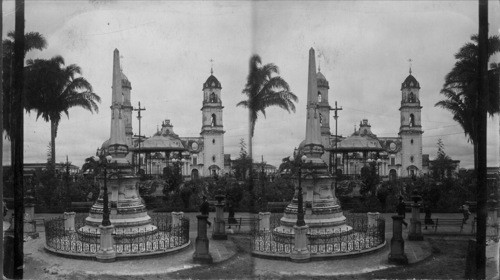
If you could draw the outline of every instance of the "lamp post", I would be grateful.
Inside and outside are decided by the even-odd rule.
[[[302,180],[301,181],[302,175],[302,163],[304,163],[307,159],[307,158],[304,154],[300,159],[296,161],[293,155],[289,157],[289,161],[293,164],[295,168],[298,168],[298,197],[297,195],[298,203],[298,209],[297,220],[296,225],[300,227],[301,226],[305,226],[303,203],[302,184],[301,186]]]
[[[107,165],[111,162],[112,158],[110,155],[104,157],[100,157],[94,156],[93,159],[97,165],[98,168],[102,168],[103,170],[104,181],[103,188],[103,213],[102,226],[110,226],[111,224],[110,220],[109,201],[107,186]]]

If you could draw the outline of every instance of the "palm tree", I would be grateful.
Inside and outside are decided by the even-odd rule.
[[[476,159],[477,153],[477,128],[475,123],[476,115],[476,106],[479,81],[478,76],[479,66],[478,55],[479,51],[478,46],[478,36],[474,34],[471,38],[472,42],[467,43],[455,54],[456,62],[451,71],[446,75],[444,84],[441,92],[446,98],[436,103],[435,106],[443,108],[449,111],[453,114],[453,119],[460,124],[469,141],[474,145],[474,156]],[[499,104],[499,76],[500,68],[498,64],[491,64],[492,69],[488,71],[489,88],[487,112],[492,116],[500,111]],[[488,58],[500,51],[500,37],[496,35],[489,38],[488,47]]]
[[[253,167],[252,156],[253,138],[256,122],[260,112],[265,118],[267,107],[276,106],[288,111],[295,111],[295,106],[293,102],[297,102],[297,96],[290,91],[288,83],[278,75],[279,71],[277,66],[271,63],[262,66],[260,56],[254,54],[250,59],[250,67],[246,85],[242,93],[247,95],[248,99],[239,102],[236,106],[242,106],[249,109],[249,143],[248,147],[250,167],[249,174],[249,191],[251,195],[250,202],[250,212],[254,213],[255,199],[253,191]]]
[[[261,65],[261,58],[257,55],[253,55],[250,59],[250,70],[247,79],[247,83],[242,93],[246,95],[249,99],[238,102],[237,106],[242,106],[249,109],[249,155],[252,160],[252,140],[255,128],[255,124],[260,113],[266,118],[266,108],[276,106],[285,110],[295,112],[295,107],[294,102],[298,101],[297,96],[291,92],[288,83],[278,75],[279,73],[278,67],[272,63]]]
[[[11,139],[13,133],[12,129],[16,127],[15,118],[11,118],[12,94],[12,79],[13,72],[12,70],[13,66],[14,44],[15,42],[13,30],[7,34],[7,38],[3,40],[3,50],[2,54],[3,60],[3,75],[2,73],[3,83],[2,87],[4,95],[3,101],[3,130],[8,138]],[[37,32],[30,32],[25,34],[24,39],[25,40],[24,49],[25,54],[35,49],[40,50],[46,48],[47,42],[43,35]]]
[[[99,96],[93,92],[92,86],[85,78],[81,77],[81,68],[74,64],[64,67],[65,63],[61,56],[56,56],[48,60],[42,59],[28,60],[27,65],[25,89],[27,97],[27,102],[26,106],[28,110],[35,110],[37,113],[37,119],[41,116],[45,121],[50,122],[51,126],[51,165],[55,164],[55,140],[57,136],[57,130],[63,112],[69,119],[69,114],[68,110],[73,107],[81,107],[91,112],[98,112],[98,108],[97,103],[101,101]]]

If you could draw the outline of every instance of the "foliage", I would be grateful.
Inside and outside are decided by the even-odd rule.
[[[370,162],[367,166],[364,166],[361,170],[361,179],[363,183],[360,192],[363,195],[375,195],[376,188],[380,181],[380,178],[378,174],[377,168],[377,164],[374,160],[374,162]]]
[[[27,110],[35,110],[37,113],[37,120],[40,116],[47,122],[51,122],[51,162],[55,164],[55,139],[57,136],[57,130],[63,113],[69,118],[69,109],[75,107],[80,107],[91,112],[98,112],[98,107],[97,105],[100,101],[100,97],[94,93],[91,85],[85,78],[81,77],[81,68],[73,63],[64,68],[65,62],[61,56],[56,56],[48,60],[42,59],[28,60],[25,74],[25,92],[27,101],[26,104]]]
[[[15,119],[11,118],[11,108],[13,100],[13,95],[12,82],[13,72],[14,40],[14,32],[12,31],[7,34],[7,38],[2,41],[3,45],[3,52],[2,56],[3,60],[3,72],[2,76],[3,82],[3,116],[4,114],[3,123],[3,129],[9,139],[13,134],[12,128],[16,127]],[[30,32],[25,34],[25,38],[24,42],[25,46],[25,54],[32,50],[41,50],[46,48],[47,42],[44,36],[37,32]],[[28,96],[24,97],[28,99]],[[29,102],[25,102],[26,105]]]
[[[441,180],[447,177],[451,177],[453,172],[455,168],[453,161],[444,151],[444,145],[441,139],[438,139],[437,147],[438,147],[436,159],[432,163],[430,172],[435,180]]]
[[[239,157],[240,158],[233,160],[233,164],[232,166],[234,175],[237,180],[246,180],[248,172],[249,172],[252,165],[251,160],[247,153],[245,143],[243,139],[240,139],[240,152]]]
[[[237,106],[242,106],[250,109],[250,114],[251,136],[253,138],[255,125],[260,112],[265,118],[266,114],[265,110],[269,107],[274,106],[279,107],[289,112],[291,111],[295,112],[295,107],[294,103],[298,100],[297,96],[291,92],[288,83],[279,76],[279,71],[277,66],[271,63],[262,65],[260,56],[254,54],[250,59],[250,68],[245,87],[242,93],[246,95],[249,99],[238,102]]]
[[[170,166],[168,166],[163,169],[163,173],[162,177],[165,183],[164,186],[163,191],[164,195],[168,197],[170,195],[174,193],[178,192],[180,187],[183,182],[183,179],[181,171],[181,166],[179,162],[175,162]]]
[[[451,71],[446,75],[444,84],[441,92],[446,98],[438,102],[434,105],[450,111],[453,115],[453,119],[461,125],[465,134],[472,143],[476,143],[476,126],[474,121],[476,114],[476,102],[478,94],[479,76],[478,78],[479,65],[478,56],[479,58],[478,38],[477,34],[471,37],[472,42],[465,43],[455,55],[456,62]],[[489,91],[487,95],[488,101],[487,111],[491,115],[495,114],[499,112],[499,99],[498,74],[499,68],[488,70],[489,87]],[[500,51],[500,37],[495,35],[489,38],[488,47],[488,58]],[[493,68],[499,65],[493,64]]]

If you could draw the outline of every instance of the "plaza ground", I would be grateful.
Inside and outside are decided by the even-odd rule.
[[[39,238],[29,239],[25,242],[25,279],[248,279],[252,278],[267,279],[291,278],[296,279],[312,278],[317,279],[362,279],[385,278],[463,278],[465,269],[465,259],[468,239],[472,237],[471,219],[460,233],[458,228],[441,228],[436,234],[432,228],[423,231],[425,237],[424,241],[410,241],[406,240],[408,230],[404,229],[405,250],[410,263],[404,266],[393,265],[388,263],[389,246],[392,235],[392,213],[382,214],[386,221],[386,246],[379,251],[359,256],[343,259],[315,261],[304,263],[256,258],[251,256],[251,245],[249,235],[243,233],[230,235],[227,241],[210,240],[210,251],[214,259],[214,264],[210,265],[193,264],[192,257],[194,250],[193,245],[180,252],[153,258],[146,258],[131,260],[120,260],[113,263],[102,263],[92,260],[62,258],[44,250],[45,234],[43,228],[39,228],[40,234]],[[487,249],[487,279],[498,279],[498,243],[489,242]],[[192,245],[196,235],[196,213],[185,213],[190,219],[190,235]],[[433,218],[461,218],[461,214],[439,214],[433,214]],[[36,214],[37,218],[49,218],[59,215],[53,214]],[[236,217],[246,217],[249,213],[236,213]],[[247,230],[242,227],[242,232]]]

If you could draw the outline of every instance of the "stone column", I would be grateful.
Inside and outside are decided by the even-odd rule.
[[[100,249],[97,251],[96,256],[97,260],[101,262],[114,262],[116,259],[116,252],[113,246],[114,244],[114,239],[113,235],[114,227],[113,225],[105,226],[101,225],[99,226],[100,232]]]
[[[184,213],[182,212],[173,212],[171,213],[172,219],[172,226],[174,227],[183,225],[182,224],[182,220]]]
[[[269,212],[259,212],[259,230],[262,231],[269,231],[270,229],[270,217],[271,213]]]
[[[197,226],[198,234],[195,241],[195,252],[193,256],[193,261],[196,263],[212,263],[213,261],[211,254],[209,252],[209,241],[207,235],[207,223],[208,215],[197,215],[197,220],[198,228]]]
[[[368,228],[376,227],[378,225],[377,220],[379,219],[380,213],[378,212],[369,212],[367,213],[368,221]]]
[[[308,262],[310,259],[310,253],[307,247],[308,242],[307,235],[308,227],[307,225],[303,226],[299,226],[295,225],[294,228],[294,244],[295,246],[290,256],[291,260],[294,262]]]
[[[75,230],[75,219],[76,213],[74,212],[65,212],[63,213],[64,217],[64,227],[66,232],[74,232]]]
[[[216,197],[217,201],[215,205],[216,209],[215,225],[212,237],[215,240],[227,240],[227,235],[225,231],[225,227],[224,214],[223,208],[225,204],[222,200],[226,197],[223,195],[216,195]]]
[[[24,232],[27,233],[31,233],[36,232],[36,228],[34,224],[34,204],[30,203],[26,203],[24,209],[25,207],[24,222]]]
[[[410,230],[408,235],[408,239],[414,241],[422,241],[423,237],[421,229],[420,210],[420,208],[421,204],[416,201],[415,200],[412,204],[412,216],[410,220]]]
[[[402,235],[402,224],[403,216],[392,216],[393,222],[393,235],[390,246],[389,263],[408,264],[408,260],[406,255],[404,251],[404,241]]]

